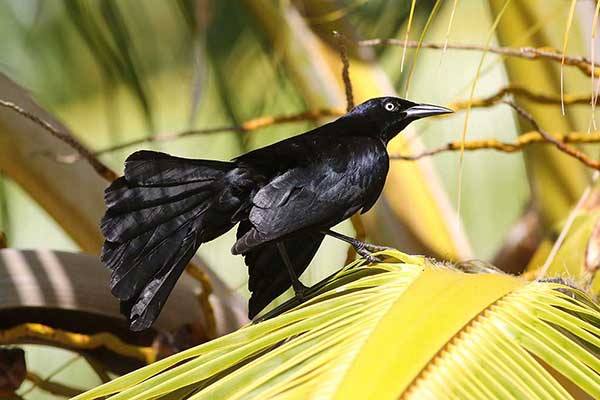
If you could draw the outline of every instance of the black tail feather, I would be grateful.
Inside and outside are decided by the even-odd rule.
[[[114,270],[111,279],[111,291],[118,299],[127,300],[136,295],[158,270],[163,265],[170,262],[174,252],[178,250],[181,242],[186,236],[187,230],[192,229],[197,222],[193,220],[199,217],[193,210],[156,226],[150,231],[131,239],[126,240],[116,246],[114,242],[107,241],[104,248],[102,260]]]
[[[112,269],[110,286],[114,295],[121,300],[121,310],[129,318],[131,330],[141,330],[149,327],[157,317],[174,285],[202,241],[208,241],[232,226],[231,216],[214,206],[221,195],[222,187],[218,185],[219,179],[236,166],[231,163],[184,159],[157,152],[143,151],[132,154],[126,161],[125,176],[114,181],[106,190],[105,197],[108,209],[102,221],[102,231],[106,239],[102,252],[101,260]],[[210,224],[203,223],[207,219],[211,220]]]
[[[125,178],[130,184],[147,187],[156,186],[163,187],[173,185],[178,186],[184,183],[214,181],[230,170],[233,164],[229,162],[225,162],[210,160],[203,160],[189,159],[171,156],[165,153],[143,150],[131,154],[127,159],[125,163]]]
[[[121,177],[112,182],[110,189],[105,192],[105,202],[111,213],[116,214],[139,210],[170,202],[174,202],[201,192],[212,182],[204,182],[206,181],[186,183],[180,185],[174,186],[157,187],[131,186],[125,178]]]
[[[188,231],[183,239],[178,235],[173,236],[164,247],[165,251],[176,249],[168,254],[170,255],[155,272],[143,288],[137,292],[135,296],[128,300],[121,302],[121,312],[128,317],[131,330],[138,331],[149,328],[160,312],[175,284],[197,249],[199,244],[196,243],[196,234],[192,231]]]
[[[198,213],[199,209],[205,209],[210,205],[211,193],[206,186],[203,193],[193,193],[188,197],[173,201],[166,195],[161,204],[157,204],[146,208],[122,212],[109,208],[102,221],[101,228],[103,234],[108,241],[121,241],[132,239],[162,224],[170,224],[170,221],[182,215],[190,216]],[[151,187],[153,188],[144,188],[149,197],[159,195],[150,193],[160,191],[161,188]],[[138,190],[141,188],[134,188]]]

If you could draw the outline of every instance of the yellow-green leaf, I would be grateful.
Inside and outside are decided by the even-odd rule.
[[[168,396],[172,399],[312,399],[362,399],[366,398],[389,399],[486,399],[570,399],[574,393],[585,392],[596,399],[600,394],[598,348],[600,344],[600,308],[578,289],[557,282],[533,282],[497,273],[466,273],[426,259],[389,251],[386,262],[369,266],[355,262],[310,290],[308,301],[300,305],[284,304],[268,319],[245,327],[231,334],[157,362],[76,397],[80,400],[112,395],[111,399],[144,399]]]

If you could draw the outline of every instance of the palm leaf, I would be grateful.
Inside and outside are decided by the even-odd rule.
[[[542,272],[547,276],[557,276],[566,275],[576,280],[594,296],[600,295],[600,276],[598,272],[600,268],[600,207],[598,203],[599,185],[595,183],[586,199],[574,212],[572,222],[567,219],[556,225],[538,247],[527,266],[528,273],[538,277]],[[558,239],[563,231],[565,236],[559,243]]]
[[[83,165],[79,168],[55,161],[50,155],[60,155],[71,154],[73,150],[67,145],[48,134],[45,129],[11,111],[3,107],[0,111],[0,168],[6,176],[18,184],[57,221],[61,226],[84,251],[94,253],[98,251],[102,242],[102,237],[98,229],[98,222],[104,210],[103,191],[106,181],[87,165]],[[69,129],[62,124],[52,115],[36,103],[29,95],[26,90],[0,73],[0,90],[3,100],[15,103],[47,122],[61,132],[70,133]],[[77,195],[73,195],[73,187],[78,188]]]
[[[527,282],[516,277],[495,273],[468,273],[422,258],[391,251],[386,262],[368,267],[358,260],[313,288],[309,300],[298,307],[289,301],[272,312],[273,317],[245,327],[236,332],[162,360],[80,395],[75,399],[89,399],[111,395],[112,399],[190,398],[196,399],[305,398],[433,398],[492,398],[569,399],[572,393],[583,391],[596,398],[600,397],[600,362],[597,355],[600,344],[600,308],[578,289],[556,282]]]
[[[96,10],[94,5],[85,3],[81,1],[66,2],[65,6],[69,16],[89,49],[98,62],[109,83],[113,85],[117,78],[122,79],[125,84],[131,88],[140,104],[150,131],[153,131],[152,110],[147,89],[139,71],[141,65],[119,5],[113,1],[106,0],[98,4],[102,18],[103,24],[99,24],[94,16]],[[106,27],[108,32],[104,32],[103,27]]]

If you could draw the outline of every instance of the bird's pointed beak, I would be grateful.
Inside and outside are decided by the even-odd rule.
[[[443,114],[453,113],[453,110],[443,107],[435,105],[423,104],[419,104],[409,108],[405,110],[406,117],[412,119],[418,119],[431,116]]]

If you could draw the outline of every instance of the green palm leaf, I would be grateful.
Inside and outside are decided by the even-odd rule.
[[[191,398],[196,399],[305,398],[415,398],[481,399],[486,398],[567,399],[581,390],[596,398],[600,397],[600,362],[597,355],[600,344],[600,308],[578,289],[556,282],[528,282],[511,276],[493,273],[468,274],[421,257],[412,257],[395,251],[386,253],[387,261],[370,267],[358,260],[315,287],[308,301],[298,306],[289,301],[270,313],[273,317],[245,327],[236,332],[162,360],[80,395],[75,399],[88,399],[111,395],[111,399]]]

